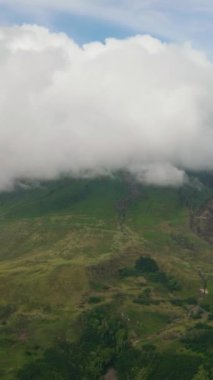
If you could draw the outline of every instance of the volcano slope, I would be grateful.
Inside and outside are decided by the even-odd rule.
[[[122,173],[111,178],[81,179],[64,179],[36,184],[22,183],[13,191],[0,193],[0,379],[5,380],[55,380],[98,380],[110,373],[117,379],[145,380],[177,380],[212,379],[213,347],[213,295],[212,216],[210,212],[213,196],[212,186],[204,175],[179,189],[150,187],[139,184],[126,174]]]

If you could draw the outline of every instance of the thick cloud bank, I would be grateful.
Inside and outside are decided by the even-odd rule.
[[[45,179],[54,178],[63,173],[82,175],[86,173],[104,173],[126,168],[133,173],[141,180],[149,183],[179,185],[184,181],[184,170],[194,170],[213,169],[213,64],[207,60],[203,54],[193,49],[188,45],[179,45],[163,43],[149,36],[138,36],[124,40],[108,39],[105,44],[96,42],[80,47],[63,34],[53,34],[38,26],[0,28],[0,189],[9,188],[17,178]]]

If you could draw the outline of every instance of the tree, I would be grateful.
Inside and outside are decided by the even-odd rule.
[[[209,380],[208,372],[206,371],[202,365],[201,365],[198,370],[198,371],[195,376],[194,376],[192,380]]]

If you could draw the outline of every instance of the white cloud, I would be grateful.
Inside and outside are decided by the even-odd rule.
[[[166,44],[149,36],[138,36],[124,40],[108,39],[105,44],[94,42],[81,48],[64,34],[53,34],[40,27],[27,25],[22,27],[0,28],[0,190],[12,185],[17,178],[53,178],[62,173],[70,173],[74,175],[88,171],[99,173],[126,168],[145,182],[165,185],[169,184],[176,185],[184,181],[184,170],[192,170],[213,169],[213,111],[212,107],[213,95],[213,65],[203,54],[187,45]]]

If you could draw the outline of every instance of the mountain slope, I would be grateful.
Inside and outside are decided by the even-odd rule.
[[[97,379],[112,366],[116,367],[118,377],[122,379],[164,379],[170,376],[174,379],[191,380],[200,365],[207,365],[207,372],[212,358],[212,348],[207,343],[195,350],[195,338],[199,333],[202,338],[206,330],[211,336],[213,309],[212,246],[208,237],[212,232],[212,224],[206,220],[208,234],[199,233],[198,222],[203,215],[205,205],[210,202],[213,195],[211,184],[203,177],[180,189],[145,187],[137,183],[125,172],[111,178],[81,179],[65,179],[37,184],[21,183],[14,192],[0,194],[0,289],[1,301],[0,306],[1,336],[0,341],[1,379],[6,380],[30,378],[30,365],[45,368],[50,356],[46,354],[47,350],[60,344],[81,342],[77,351],[88,352],[88,361],[94,363],[89,353],[101,347],[98,339],[95,347],[84,348],[86,339],[84,333],[97,310],[96,321],[109,320],[117,326],[112,317],[118,318],[126,332],[120,340],[128,345],[118,345],[118,338],[102,347],[105,357],[85,374],[75,375],[87,379]],[[33,377],[37,379],[49,378],[66,379],[65,369],[54,369],[54,375],[49,367]],[[151,372],[147,359],[141,360],[145,347],[155,347],[156,355],[156,373]],[[186,370],[183,363],[182,376],[178,371],[178,356],[190,363],[191,370]],[[167,358],[167,365],[159,369],[163,359]],[[135,359],[131,359],[130,350],[136,350],[133,355]],[[168,360],[169,353],[173,355],[174,359]],[[111,354],[105,352],[111,346]],[[129,360],[124,359],[127,351]],[[63,359],[66,351],[63,347]]]

